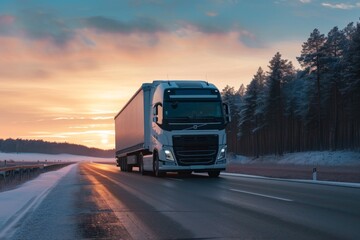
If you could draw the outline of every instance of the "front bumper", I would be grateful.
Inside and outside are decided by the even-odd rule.
[[[209,165],[197,165],[183,166],[179,166],[177,165],[173,162],[165,161],[161,161],[160,159],[159,169],[160,171],[167,172],[172,172],[191,171],[199,172],[216,171],[222,171],[226,169],[226,163],[217,164]]]

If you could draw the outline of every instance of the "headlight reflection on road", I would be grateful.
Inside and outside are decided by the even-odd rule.
[[[115,164],[108,164],[96,163],[92,163],[91,166],[97,169],[111,172],[117,172],[119,171],[117,167],[116,168]]]

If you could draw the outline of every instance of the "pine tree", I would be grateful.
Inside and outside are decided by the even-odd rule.
[[[223,102],[228,104],[228,105],[230,109],[231,117],[232,121],[228,124],[226,128],[227,138],[228,151],[236,153],[238,149],[237,148],[237,136],[238,134],[237,127],[239,119],[238,106],[240,105],[239,101],[241,101],[241,98],[237,92],[235,92],[234,87],[229,87],[231,86],[226,85],[224,89],[222,90],[221,94]]]
[[[320,82],[322,77],[323,71],[324,66],[323,65],[322,59],[324,56],[323,47],[326,40],[323,34],[320,33],[318,29],[314,29],[307,41],[303,43],[302,48],[301,55],[297,59],[303,68],[311,74],[315,74],[316,84],[316,109],[317,121],[318,137],[317,135],[318,143],[318,149],[323,149],[323,144],[322,139],[323,131],[321,113],[321,86]]]
[[[286,150],[291,151],[289,152],[301,151],[305,149],[306,139],[305,134],[306,118],[308,114],[309,106],[309,86],[310,81],[306,78],[307,74],[303,71],[298,71],[293,75],[295,76],[293,80],[288,82],[284,87],[285,109],[285,116],[287,120],[286,125],[287,132],[286,139]]]
[[[259,122],[255,113],[257,107],[258,101],[264,80],[265,76],[263,71],[260,67],[250,83],[247,87],[245,95],[244,95],[240,113],[239,130],[239,137],[242,137],[244,143],[244,139],[245,141],[244,147],[248,149],[252,149],[252,152],[255,157],[259,157],[260,152],[259,148],[260,148],[259,130],[258,126]],[[251,154],[248,151],[247,154]]]
[[[293,79],[294,75],[294,69],[292,63],[287,60],[281,58],[281,53],[277,52],[270,62],[268,76],[266,81],[267,91],[267,98],[265,110],[266,119],[269,125],[270,135],[273,137],[272,142],[274,144],[275,154],[282,155],[284,151],[284,102],[285,102],[283,90],[284,85]]]
[[[325,126],[328,126],[328,129],[325,129],[325,133],[327,141],[327,147],[333,150],[337,149],[338,142],[339,122],[339,110],[341,102],[342,102],[341,97],[340,89],[343,76],[344,68],[342,58],[343,60],[343,54],[346,49],[346,38],[344,32],[339,30],[336,26],[328,33],[324,47],[324,55],[323,59],[324,71],[324,78],[322,84],[322,88],[323,92],[322,96],[322,107],[324,116]]]

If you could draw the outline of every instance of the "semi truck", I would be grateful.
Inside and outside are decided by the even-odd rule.
[[[115,122],[115,148],[117,165],[123,173],[132,171],[136,166],[143,175],[151,172],[158,177],[164,176],[168,172],[176,172],[180,174],[190,174],[194,172],[206,172],[211,177],[218,177],[220,173],[226,166],[226,154],[227,148],[225,127],[230,121],[230,110],[227,104],[223,103],[219,91],[213,84],[203,81],[158,80],[151,83],[144,83],[114,118]]]

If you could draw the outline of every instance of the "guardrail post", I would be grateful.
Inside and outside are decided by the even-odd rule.
[[[1,171],[0,173],[3,177],[5,183],[6,180],[6,171]]]
[[[315,181],[317,180],[317,168],[313,168],[312,178],[314,182]]]

